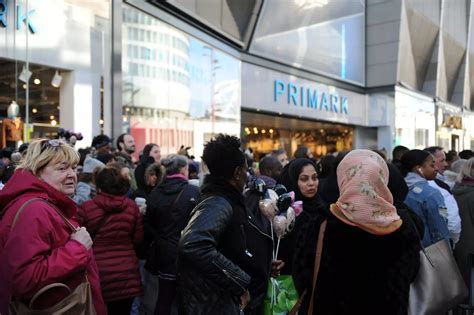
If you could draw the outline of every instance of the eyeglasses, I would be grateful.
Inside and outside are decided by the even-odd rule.
[[[52,140],[44,140],[44,141],[41,147],[41,152],[39,153],[43,153],[46,149],[51,148],[55,148],[59,147],[62,143],[61,141],[54,139]]]

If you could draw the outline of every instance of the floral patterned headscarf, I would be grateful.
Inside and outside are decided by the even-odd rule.
[[[340,196],[336,203],[331,205],[330,210],[336,217],[347,224],[358,227],[373,234],[380,235],[390,234],[395,231],[401,226],[402,222],[393,204],[393,198],[387,186],[389,174],[387,164],[377,153],[367,150],[353,150],[344,157],[337,169],[337,175],[340,192]]]

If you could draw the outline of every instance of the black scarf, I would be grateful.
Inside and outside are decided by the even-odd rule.
[[[302,195],[299,189],[298,184],[298,179],[301,172],[304,167],[308,165],[312,165],[317,171],[317,166],[312,160],[305,158],[299,158],[290,162],[283,170],[280,176],[279,183],[285,186],[288,191],[294,191],[295,195],[295,200],[299,200],[303,201],[303,210],[308,214],[314,214],[320,210],[322,204],[320,198],[318,194],[311,198],[307,198]]]

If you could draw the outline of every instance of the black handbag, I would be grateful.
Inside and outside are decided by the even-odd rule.
[[[144,266],[144,267],[147,271],[153,275],[157,276],[159,272],[159,241],[160,240],[157,239],[153,240],[148,248],[146,255],[146,260]],[[170,212],[174,210],[181,196],[185,190],[188,186],[187,184],[179,193],[170,208]]]

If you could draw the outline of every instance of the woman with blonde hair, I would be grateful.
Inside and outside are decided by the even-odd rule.
[[[102,299],[97,268],[91,248],[92,241],[87,230],[79,225],[75,219],[77,208],[71,197],[75,191],[77,181],[76,168],[79,157],[72,147],[62,141],[43,139],[31,143],[23,160],[6,186],[0,193],[0,206],[2,218],[0,224],[0,314],[8,314],[8,306],[11,300],[27,303],[39,290],[52,283],[63,283],[72,291],[85,282],[89,282],[91,289],[93,305],[97,314],[107,314]],[[69,293],[65,290],[55,289],[42,294],[32,306],[36,309],[44,309],[52,307],[65,298]]]
[[[460,239],[455,248],[454,253],[461,272],[467,284],[470,282],[469,275],[471,269],[469,260],[471,255],[474,255],[474,157],[465,162],[457,178],[457,182],[452,191],[455,198],[459,206],[459,213],[462,225]]]

